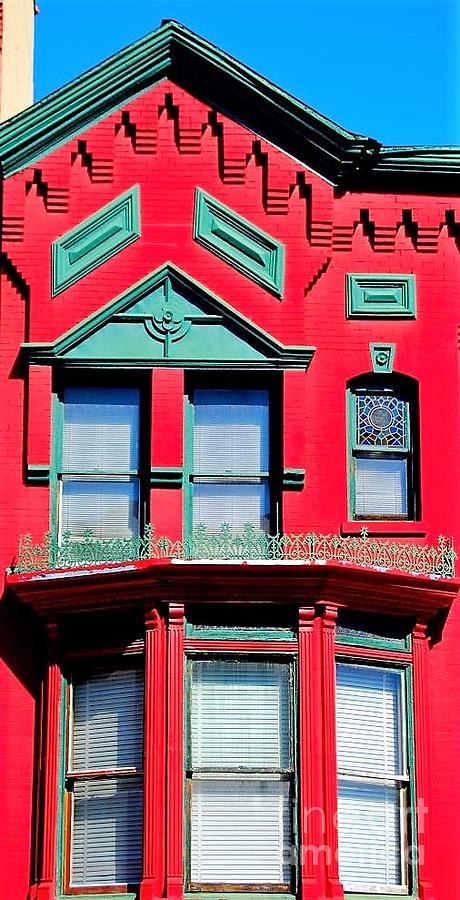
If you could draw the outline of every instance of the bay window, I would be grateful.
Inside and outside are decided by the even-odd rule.
[[[67,888],[75,891],[89,887],[122,886],[139,883],[141,876],[142,852],[142,829],[143,677],[141,669],[104,666],[89,673],[76,674],[71,680],[69,687],[68,731],[66,777],[67,841],[68,853],[65,863]]]
[[[402,670],[377,666],[340,662],[337,666],[336,695],[337,749],[339,790],[338,798],[339,864],[340,876],[345,889],[371,893],[398,894],[408,893],[407,859],[407,829],[409,802],[409,774],[407,746],[405,696],[406,692],[405,675]]]
[[[190,697],[187,790],[189,824],[188,885],[190,890],[290,890],[292,883],[291,847],[293,840],[293,819],[292,812],[294,781],[292,690],[292,663],[262,660],[204,658],[190,660]]]
[[[103,539],[130,538],[139,534],[140,510],[140,390],[135,387],[117,387],[69,386],[64,389],[62,397],[62,442],[59,470],[59,531],[61,536],[68,532],[72,540],[81,540],[88,529],[94,537]]]

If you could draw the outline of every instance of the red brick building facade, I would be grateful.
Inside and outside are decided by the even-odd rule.
[[[454,550],[459,538],[458,314],[460,213],[456,188],[460,157],[452,148],[389,148],[345,131],[173,21],[0,127],[0,156],[3,168],[1,305],[2,455],[6,476],[0,526],[5,588],[0,610],[1,894],[11,900],[48,900],[67,895],[155,898],[273,893],[310,900],[403,895],[422,900],[456,900],[460,884],[458,641],[460,627]]]

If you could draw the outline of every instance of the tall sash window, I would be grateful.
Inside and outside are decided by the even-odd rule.
[[[407,391],[388,381],[354,388],[350,395],[351,457],[350,463],[351,469],[350,497],[353,517],[357,519],[412,519],[416,516],[414,419],[413,407]]]
[[[337,743],[339,790],[338,822],[339,828],[339,860],[340,876],[346,890],[388,894],[403,894],[408,892],[405,858],[407,813],[409,782],[406,730],[404,673],[399,670],[362,665],[339,663],[337,667],[336,697]]]
[[[130,538],[139,532],[139,390],[135,388],[67,387],[63,397],[63,420],[60,483],[60,534],[69,533],[72,539],[80,540],[89,529],[95,537],[104,539]]]
[[[67,880],[70,888],[135,884],[140,881],[142,857],[142,815],[143,677],[140,668],[124,669],[100,669],[89,675],[73,679],[70,688],[68,755],[66,779],[70,850],[67,862]]]
[[[267,532],[270,528],[269,392],[265,390],[239,389],[224,389],[195,389],[192,395],[193,423],[193,458],[190,476],[192,487],[192,510],[193,526],[204,524],[209,532],[218,532],[223,522],[231,525],[234,532],[241,531],[247,523],[252,525],[256,532]]]
[[[225,889],[263,889],[286,891],[291,887],[292,808],[293,792],[292,705],[292,667],[289,663],[224,659],[191,660],[189,747],[187,790],[190,818],[189,883],[192,888]]]

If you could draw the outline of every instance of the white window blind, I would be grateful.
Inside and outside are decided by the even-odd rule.
[[[230,524],[234,532],[241,532],[246,524],[251,524],[256,531],[266,532],[269,528],[269,397],[267,390],[223,389],[196,389],[193,395],[194,418],[192,479],[193,487],[193,525],[204,524],[211,533],[219,532],[222,523]]]
[[[211,389],[199,389],[194,392],[195,415],[194,430],[194,469],[195,473],[238,474],[257,474],[268,471],[268,392],[263,390]]]
[[[60,481],[60,536],[67,531],[73,540],[80,540],[89,529],[96,538],[107,540],[119,538],[128,539],[139,533],[139,412],[140,394],[137,388],[83,387],[69,387],[64,390],[63,410],[62,459]]]
[[[285,780],[250,780],[236,779],[218,780],[204,779],[192,780],[191,823],[191,882],[240,885],[257,884],[288,884],[290,880],[290,786]]]
[[[266,884],[289,885],[291,876],[291,816],[292,776],[290,668],[288,664],[231,660],[197,660],[192,662],[190,744],[191,784],[190,877],[193,884]]]
[[[203,483],[195,481],[193,491],[193,520],[195,524],[205,524],[209,533],[218,533],[223,522],[231,524],[234,532],[242,531],[244,526],[249,523],[258,531],[268,532],[269,526],[269,494],[268,483],[261,480],[257,483],[242,483],[232,484],[223,480],[217,483]]]
[[[142,797],[143,697],[143,680],[141,671],[136,668],[96,672],[90,677],[76,680],[73,685],[73,708],[69,766],[67,780],[72,790],[71,871],[71,886],[93,885],[97,886],[138,883],[141,875],[142,847]]]
[[[92,388],[68,387],[64,393],[64,405],[62,467],[64,472],[114,472],[125,473],[138,468],[139,452],[139,393],[138,389],[122,388]]]
[[[95,537],[103,539],[128,538],[138,533],[139,525],[139,479],[128,476],[102,480],[82,476],[78,477],[63,476],[61,486],[61,533],[69,532],[73,538],[82,538],[86,529],[90,529]]]
[[[339,826],[339,865],[341,878],[346,888],[376,892],[403,893],[407,887],[402,859],[403,847],[402,817],[404,810],[404,798],[408,780],[406,759],[403,698],[403,675],[401,671],[342,663],[337,666],[336,720],[337,724],[337,751],[339,782],[338,822]]]
[[[407,459],[363,458],[357,457],[354,462],[355,468],[355,510],[357,516],[406,516],[408,512],[407,489]]]

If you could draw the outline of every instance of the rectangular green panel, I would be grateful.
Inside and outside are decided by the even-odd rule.
[[[382,317],[397,318],[416,318],[415,276],[399,274],[347,274],[346,283],[347,317],[376,318]]]
[[[131,189],[108,204],[55,241],[52,246],[52,292],[53,296],[61,292],[125,248],[140,236],[139,186],[135,184]]]
[[[198,188],[196,194],[194,229],[194,239],[204,247],[212,252],[246,276],[260,285],[281,297],[283,289],[284,249],[282,244],[250,222]]]

